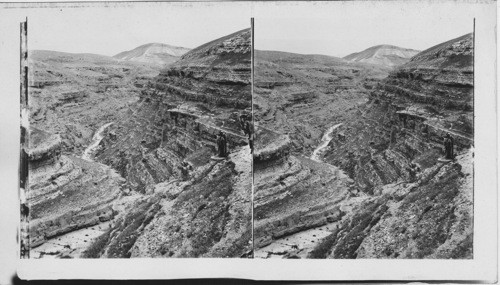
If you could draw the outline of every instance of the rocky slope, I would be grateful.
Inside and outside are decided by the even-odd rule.
[[[341,118],[352,112],[355,107],[366,102],[368,93],[379,80],[387,76],[389,69],[374,65],[358,63],[351,63],[335,57],[316,55],[307,55],[270,51],[257,51],[255,55],[255,77],[254,96],[253,100],[255,121],[263,126],[283,134],[288,134],[291,140],[291,147],[294,152],[305,153],[308,157],[320,140],[326,128],[335,124]]]
[[[30,97],[29,101],[30,111],[30,125],[53,134],[60,134],[62,141],[62,153],[81,156],[84,148],[88,145],[92,138],[93,134],[103,122],[116,120],[118,115],[127,109],[127,105],[136,101],[143,86],[152,78],[158,74],[158,68],[147,64],[130,62],[122,62],[111,57],[91,54],[76,54],[50,51],[36,50],[30,52],[29,58],[30,76]]]
[[[137,100],[138,87],[143,85],[148,79],[157,74],[154,68],[141,64],[121,63],[111,57],[89,54],[76,54],[48,51],[31,51],[29,57],[30,76],[29,89],[30,126],[28,159],[29,163],[29,182],[26,197],[29,210],[29,235],[32,258],[47,256],[56,257],[77,255],[78,250],[73,243],[64,244],[61,238],[80,229],[101,225],[112,219],[116,213],[113,208],[114,201],[120,198],[124,179],[110,167],[87,159],[81,159],[85,147],[90,144],[95,133],[103,121],[112,120],[131,102]],[[81,236],[82,246],[90,244],[90,238]]]
[[[178,97],[190,101],[203,103],[218,107],[243,109],[251,107],[251,96],[248,92],[251,78],[251,62],[250,30],[243,30],[200,46],[183,55],[180,60],[171,65],[160,73],[155,83],[155,89],[174,94]]]
[[[403,48],[391,45],[377,45],[379,46],[374,46],[360,52],[350,54],[342,58],[352,62],[357,62],[375,64],[390,67],[398,66],[403,64],[407,62],[415,55],[419,53],[419,51],[411,49]]]
[[[30,132],[30,145],[28,153],[29,167],[29,188],[27,192],[27,205],[29,205],[29,226],[30,246],[34,248],[57,236],[82,228],[95,225],[112,219],[115,213],[112,206],[113,202],[119,197],[123,180],[116,172],[109,167],[95,162],[87,161],[71,156],[61,155],[62,141],[59,135],[53,135],[33,127]]]
[[[143,90],[139,101],[130,107],[120,120],[106,130],[100,149],[96,154],[96,159],[116,169],[124,177],[134,199],[123,205],[123,209],[110,230],[97,241],[84,255],[91,257],[153,257],[238,257],[247,255],[251,250],[251,154],[245,137],[237,121],[240,114],[251,115],[245,108],[251,105],[250,80],[250,30],[243,30],[196,48],[186,54],[177,62],[167,67]],[[216,148],[216,134],[221,131],[226,132],[231,154],[226,161],[211,160]]]
[[[312,154],[321,142],[327,127],[331,129],[344,117],[353,112],[356,107],[366,102],[369,92],[381,78],[387,76],[388,69],[368,64],[350,63],[342,59],[318,55],[305,55],[268,51],[256,51],[255,63],[254,114],[256,124],[254,162],[254,234],[255,256],[264,258],[285,257],[306,257],[314,247],[318,243],[334,229],[349,208],[350,198],[361,194],[353,186],[353,181],[341,170],[336,166],[323,163]]]
[[[42,75],[57,67],[70,72],[61,72],[62,82],[34,87],[35,94],[44,93],[49,98],[33,96],[37,110],[53,109],[53,116],[39,114],[32,118],[33,123],[47,128],[57,134],[52,137],[43,131],[34,131],[30,141],[38,145],[37,134],[44,134],[44,146],[33,149],[30,190],[32,252],[34,257],[177,257],[247,257],[251,254],[251,155],[247,141],[238,121],[240,115],[251,116],[246,107],[251,105],[250,82],[250,30],[244,30],[199,47],[187,54],[176,64],[166,68],[154,79],[147,77],[138,69],[129,69],[133,73],[111,79],[116,66],[146,66],[91,56],[75,63],[72,55],[56,56],[55,63],[33,61],[47,68],[35,69],[35,80],[47,82]],[[66,132],[59,127],[79,116],[81,129],[93,126],[80,150],[72,149],[73,143],[68,137],[80,137],[74,129]],[[226,160],[212,159],[216,148],[216,134],[222,131],[227,134],[230,154]],[[66,87],[76,82],[84,87],[86,96],[74,95],[62,104],[52,104]],[[93,92],[94,80],[85,73],[94,63],[97,67],[90,68],[111,88],[125,93]],[[198,95],[191,97],[180,91],[186,86]],[[99,121],[95,126],[87,121]],[[192,78],[190,70],[197,75]]]
[[[178,47],[160,43],[150,43],[148,44],[142,45],[134,49],[127,51],[122,52],[113,56],[113,58],[126,61],[131,61],[147,63],[159,66],[164,66],[168,64],[172,63],[176,61],[184,54],[190,50],[190,49],[182,47]]]
[[[347,204],[343,202],[357,195],[351,179],[335,166],[326,164],[298,155],[290,154],[290,139],[285,135],[276,133],[271,130],[258,126],[256,130],[256,148],[254,156],[254,236],[255,256],[264,258],[284,256],[289,257],[306,257],[309,251],[313,249],[314,243],[320,241],[322,232],[309,234],[307,230],[325,226],[325,233],[329,233],[327,228],[335,226],[345,214]],[[296,238],[296,242],[288,241],[291,236],[305,231],[307,232]]]
[[[412,60],[393,71],[369,92],[364,103],[352,106],[352,111],[343,113],[335,122],[339,123],[329,130],[327,147],[314,156],[322,167],[338,167],[337,174],[321,174],[316,181],[323,181],[325,188],[351,194],[343,196],[338,194],[331,198],[326,194],[321,194],[325,199],[320,209],[339,207],[341,213],[337,219],[330,219],[331,223],[321,223],[317,226],[303,228],[296,232],[297,223],[275,215],[278,219],[272,228],[287,234],[274,237],[268,246],[256,245],[269,254],[260,257],[272,257],[277,252],[285,257],[332,258],[472,258],[472,178],[473,142],[472,106],[473,99],[472,70],[472,35],[466,35],[418,53]],[[299,178],[299,174],[290,175],[286,168],[291,163],[284,160],[276,166],[264,165],[262,174],[256,165],[256,180],[269,174],[292,181]],[[455,139],[457,158],[450,162],[442,161],[442,139],[447,132]],[[267,187],[268,195],[273,193],[281,209],[293,210],[299,208],[292,197],[278,195],[284,188],[280,187]],[[311,207],[305,211],[301,210],[298,216],[305,217],[316,212],[316,208]],[[333,177],[347,182],[346,186],[324,181]],[[305,192],[316,193],[321,186],[303,187]],[[263,149],[270,140],[264,139]],[[289,119],[290,125],[294,127],[294,120]],[[263,210],[262,217],[270,210]],[[261,235],[256,227],[256,236]],[[312,152],[301,152],[308,155]]]
[[[393,182],[403,175],[409,177],[408,167],[412,161],[422,168],[426,168],[435,163],[436,155],[440,151],[444,134],[451,134],[459,151],[470,147],[473,142],[473,121],[472,44],[471,35],[467,35],[426,50],[414,57],[411,61],[392,72],[370,95],[370,100],[349,118],[349,123],[339,129],[342,134],[342,140],[332,140],[330,153],[326,157],[328,161],[340,166],[353,176],[359,176],[359,186],[371,193],[375,186]],[[398,139],[403,140],[404,144],[399,144]]]

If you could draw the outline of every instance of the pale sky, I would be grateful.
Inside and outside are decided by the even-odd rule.
[[[342,57],[351,53],[360,51],[375,45],[389,44],[412,49],[422,50],[473,31],[473,18],[479,7],[475,2],[455,1],[434,2],[424,0],[408,2],[398,1],[310,2],[202,2],[167,3],[163,2],[143,3],[139,2],[117,3],[70,3],[62,4],[50,3],[36,4],[45,8],[25,9],[29,22],[29,49],[44,49],[77,53],[94,53],[106,55],[113,55],[147,43],[156,42],[191,48],[239,30],[250,27],[250,18],[255,16],[255,49],[277,50],[308,54],[322,54]]]
[[[279,9],[283,12],[279,13],[277,5],[269,5],[256,10],[255,25],[255,48],[263,50],[276,50],[307,54],[322,54],[342,57],[354,52],[361,51],[372,46],[383,44],[389,44],[412,49],[423,50],[440,43],[472,32],[474,10],[472,5],[459,1],[440,3],[421,1],[416,2],[392,1],[382,1],[377,3],[364,1],[330,3],[322,2],[308,4],[300,3],[281,3]]]
[[[215,5],[211,3],[154,3],[88,3],[82,8],[82,4],[72,3],[61,4],[49,3],[44,4],[52,8],[34,9],[26,9],[29,23],[29,50],[42,49],[76,53],[93,53],[111,56],[123,51],[132,49],[143,44],[156,42],[190,48],[194,48],[207,42],[240,30],[250,27],[250,17],[251,9],[244,9],[243,5],[235,5],[231,3],[219,3]],[[81,7],[75,8],[75,4]]]

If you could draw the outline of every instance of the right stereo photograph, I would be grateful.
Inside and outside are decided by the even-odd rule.
[[[392,22],[388,20],[355,22],[333,18],[327,19],[263,19],[255,18],[253,115],[254,121],[254,208],[254,258],[363,259],[473,259],[473,244],[474,46],[474,20],[456,19],[456,23],[447,20],[436,33],[433,22],[413,21]]]

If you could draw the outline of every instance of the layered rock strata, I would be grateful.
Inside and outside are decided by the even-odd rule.
[[[30,245],[33,248],[59,235],[81,228],[94,225],[111,219],[115,214],[112,208],[113,201],[117,199],[120,193],[122,180],[116,172],[109,167],[98,163],[85,161],[75,157],[61,155],[61,140],[59,136],[50,134],[38,129],[31,129],[30,134],[30,148],[28,153],[29,161],[29,187],[27,193],[27,204],[29,208],[29,223]]]
[[[285,136],[259,126],[256,130],[257,146],[254,157],[254,245],[258,255],[260,249],[282,238],[311,228],[315,228],[340,221],[345,214],[345,210],[341,205],[343,201],[352,196],[356,196],[356,190],[351,187],[352,181],[335,166],[316,162],[307,158],[290,154],[289,148],[290,140]]]
[[[249,29],[240,31],[203,45],[183,55],[181,59],[162,71],[155,82],[155,88],[178,96],[187,100],[201,102],[215,106],[236,108],[240,109],[251,107],[251,96],[248,92],[251,78],[251,52],[250,39],[251,33]]]
[[[108,232],[95,241],[83,256],[90,257],[243,257],[251,254],[251,158],[249,146],[240,121],[241,116],[251,121],[249,107],[251,102],[250,83],[250,30],[243,30],[193,49],[175,63],[166,67],[154,81],[143,89],[138,102],[131,106],[121,119],[106,130],[101,146],[95,155],[96,159],[115,168],[125,178],[130,189],[130,201],[123,204],[123,209]],[[211,158],[216,154],[216,135],[222,131],[226,136],[230,155],[224,160]]]
[[[461,102],[462,106],[472,106],[473,93],[471,68],[472,56],[470,49],[472,42],[471,34],[437,46],[420,53],[409,62],[394,71],[371,92],[369,102],[357,110],[348,123],[338,129],[336,135],[329,145],[330,150],[325,157],[325,160],[342,168],[357,182],[358,186],[371,194],[377,186],[395,182],[402,179],[409,180],[413,179],[417,168],[422,171],[436,164],[442,150],[444,135],[449,134],[454,140],[457,153],[472,146],[473,142],[473,115],[470,108],[463,109],[447,102]],[[393,86],[407,90],[403,93],[391,91]],[[445,87],[442,74],[447,78],[447,85],[457,85],[457,87]],[[421,93],[432,100],[422,101],[418,99]],[[457,62],[457,56],[463,60]]]
[[[313,258],[472,258],[472,204],[473,117],[472,52],[472,35],[466,35],[423,51],[407,63],[391,72],[387,78],[372,86],[367,93],[367,100],[355,105],[335,120],[342,125],[332,129],[331,139],[314,164],[286,150],[283,155],[265,155],[264,158],[281,158],[260,167],[258,163],[254,166],[256,186],[256,246],[269,252],[260,257]],[[443,137],[448,134],[454,139],[456,159],[452,161],[443,160]],[[289,184],[299,188],[311,198],[317,193],[324,200],[313,202],[314,206],[302,208],[315,198],[301,199],[301,195],[287,194]],[[272,141],[270,135],[264,134],[261,149],[279,149],[280,143]],[[341,211],[329,218],[332,224],[324,223],[316,214],[330,209]],[[261,117],[269,129],[273,124],[281,126],[281,118]],[[305,122],[288,118],[288,130]],[[295,218],[287,219],[278,212],[295,211]],[[310,173],[316,183],[303,183],[308,180],[301,173]],[[260,105],[265,106],[267,93],[261,93]],[[266,181],[267,177],[284,177],[280,179]],[[291,141],[301,145],[300,141],[291,136]],[[264,208],[270,200],[274,203],[272,207]],[[335,168],[338,174],[324,170]],[[340,172],[341,179],[327,180],[333,177],[338,177]],[[272,216],[276,221],[265,223]],[[309,96],[312,103],[319,99]],[[309,172],[304,170],[304,165],[309,166]],[[314,217],[308,225],[308,217]],[[297,153],[301,148],[292,148]]]
[[[110,57],[92,54],[78,54],[39,50],[30,51],[29,58],[30,73],[29,80],[29,89],[30,125],[37,128],[59,135],[62,141],[61,152],[67,155],[80,156],[92,138],[92,134],[106,121],[114,121],[126,110],[128,105],[136,101],[143,86],[150,80],[159,73],[159,67],[149,65],[144,63],[124,62]]]

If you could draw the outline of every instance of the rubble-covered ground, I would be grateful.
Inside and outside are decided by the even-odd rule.
[[[135,257],[247,257],[252,255],[251,226],[251,155],[247,140],[238,121],[241,114],[251,120],[250,54],[250,30],[246,29],[213,41],[192,50],[158,72],[146,65],[121,61],[108,67],[110,59],[82,56],[79,61],[74,62],[75,55],[57,55],[57,64],[45,63],[47,70],[56,67],[71,70],[76,77],[60,83],[37,74],[33,77],[40,80],[32,92],[34,116],[29,119],[49,137],[52,132],[57,138],[57,146],[40,148],[35,143],[30,150],[30,176],[39,173],[37,183],[30,184],[31,191],[38,187],[37,201],[28,198],[28,204],[32,205],[30,223],[38,225],[30,230],[33,257],[97,258],[102,257],[122,258]],[[216,133],[226,132],[230,154],[226,159],[212,159],[216,152]],[[77,88],[84,91],[76,93],[64,93]],[[65,127],[70,124],[74,125],[73,130]]]
[[[265,258],[277,257],[292,258],[472,258],[473,125],[472,38],[470,34],[433,47],[417,54],[408,62],[393,69],[385,79],[382,72],[370,65],[352,64],[338,59],[325,68],[330,58],[322,59],[322,66],[318,66],[316,56],[286,54],[262,51],[256,53],[256,97],[255,103],[256,137],[255,176],[255,256]],[[448,133],[454,138],[456,158],[452,161],[443,160],[443,136]]]
[[[159,74],[159,67],[142,63],[123,61],[110,57],[92,54],[77,54],[40,50],[31,51],[28,58],[30,68],[29,85],[30,98],[29,102],[30,116],[30,125],[53,134],[60,134],[62,141],[62,153],[81,156],[84,150],[90,142],[95,131],[107,122],[115,121],[127,108],[127,106],[137,101],[142,88],[150,79]]]

